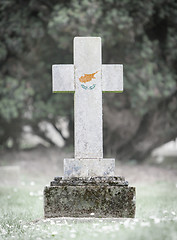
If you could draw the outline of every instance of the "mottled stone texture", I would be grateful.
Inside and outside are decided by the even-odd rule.
[[[102,178],[96,177],[98,178],[90,178],[86,179],[80,178],[67,179],[57,178],[53,181],[51,183],[52,186],[46,186],[44,190],[44,211],[45,217],[106,217],[114,217],[133,218],[135,215],[135,187],[128,187],[128,182],[123,179],[125,178],[118,177],[114,177]]]
[[[109,176],[114,175],[114,159],[103,159],[103,141],[102,106],[102,92],[123,92],[123,65],[117,64],[102,64],[101,37],[74,37],[74,64],[55,64],[52,68],[53,92],[70,92],[74,93],[74,120],[75,136],[74,138],[75,148],[74,160],[70,159],[66,159],[64,163],[64,177],[81,177],[104,176]]]
[[[103,64],[102,67],[102,91],[105,92],[123,92],[123,65],[119,64]]]
[[[75,77],[75,84],[76,88],[74,98],[74,111],[75,145],[75,159],[103,158],[103,147],[102,124],[102,100],[101,77],[101,37],[74,37],[74,55]],[[87,74],[92,74],[96,73],[90,82],[82,83],[80,82],[80,78]],[[89,90],[84,89],[83,87],[89,87]],[[92,89],[90,89],[91,86],[96,86]]]
[[[114,176],[115,163],[115,159],[64,159],[64,177],[68,178],[68,177],[72,178],[73,177],[81,177],[86,178],[84,177],[103,176]]]
[[[102,92],[123,92],[123,65],[102,65],[101,46],[101,38],[97,37],[74,37],[74,65],[54,65],[52,69],[53,87],[53,92],[74,92],[74,104],[75,152],[74,159],[65,159],[64,164],[64,178],[56,178],[51,182],[51,186],[45,188],[44,193],[44,209],[45,217],[88,217],[92,216],[97,217],[134,217],[135,213],[135,188],[129,187],[127,182],[122,177],[110,177],[114,175],[115,163],[115,159],[103,159],[103,152],[102,107]]]

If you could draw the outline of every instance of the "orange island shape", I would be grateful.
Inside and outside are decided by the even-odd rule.
[[[95,73],[89,74],[84,74],[84,76],[81,76],[79,79],[80,82],[85,83],[91,81],[91,80],[96,78],[95,77],[94,75],[100,71],[96,71]]]

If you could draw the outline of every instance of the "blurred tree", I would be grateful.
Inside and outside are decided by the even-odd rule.
[[[120,159],[132,159],[143,160],[156,147],[177,137],[177,72],[176,68],[177,58],[177,37],[176,33],[177,19],[177,4],[175,0],[154,0],[145,2],[140,0],[135,1],[127,0],[120,1],[112,0],[74,0],[70,1],[28,0],[0,1],[0,62],[1,66],[0,81],[0,144],[5,147],[9,138],[13,139],[13,147],[18,147],[21,133],[24,125],[30,125],[34,132],[52,144],[54,144],[39,127],[39,123],[44,120],[50,122],[58,131],[62,135],[61,129],[57,125],[58,116],[67,118],[69,122],[70,139],[65,139],[67,145],[72,143],[73,135],[73,96],[69,94],[51,94],[51,63],[72,63],[73,36],[101,36],[103,43],[103,63],[124,63],[124,78],[125,90],[123,94],[107,94],[103,95],[104,105],[104,149],[106,154],[116,155]]]

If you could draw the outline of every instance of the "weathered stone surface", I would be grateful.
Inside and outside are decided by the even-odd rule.
[[[123,65],[115,64],[103,64],[102,67],[102,91],[105,92],[122,92],[123,90]]]
[[[64,159],[64,175],[66,178],[71,177],[84,177],[103,176],[114,176],[115,163],[115,159]]]
[[[54,92],[74,92],[74,108],[75,140],[74,138],[75,146],[75,165],[72,160],[65,160],[64,165],[66,177],[70,176],[75,177],[81,176],[86,177],[97,176],[114,175],[114,168],[113,170],[114,159],[109,162],[103,159],[103,141],[102,118],[102,92],[123,92],[123,66],[118,64],[102,65],[101,42],[101,37],[74,37],[74,64],[53,65],[52,69],[53,89]],[[92,160],[96,161],[94,170]],[[84,164],[83,161],[87,161],[88,165]],[[96,166],[99,161],[99,168]],[[71,166],[67,165],[71,162]]]
[[[68,182],[65,186],[61,179],[59,181],[62,186],[46,186],[44,190],[44,211],[45,217],[93,217],[113,217],[120,218],[120,217],[127,218],[133,218],[135,215],[135,188],[126,186],[106,186],[102,183],[98,184],[86,184],[83,186],[78,185],[72,186]]]
[[[52,88],[53,92],[73,92],[75,91],[74,82],[74,65],[68,64],[60,64],[58,65],[52,65],[52,77],[53,81]]]
[[[123,65],[102,65],[101,52],[101,38],[97,37],[76,37],[74,40],[74,65],[53,65],[53,90],[58,92],[68,91],[75,92],[74,98],[75,138],[75,159],[65,159],[64,166],[64,178],[55,178],[50,187],[45,187],[44,194],[44,209],[45,217],[101,217],[132,218],[135,214],[135,187],[128,187],[128,182],[124,179],[120,177],[112,177],[114,174],[115,163],[114,159],[103,159],[102,107],[102,92],[108,91],[119,92],[123,92]]]
[[[93,185],[100,186],[128,186],[128,182],[127,181],[126,182],[124,177],[119,177],[112,176],[108,177],[99,177],[81,178],[77,177],[69,178],[56,177],[55,176],[54,181],[52,181],[50,185],[53,186],[86,186],[90,185],[95,186]]]
[[[75,95],[74,99],[75,99],[74,115],[75,115],[75,159],[103,158],[103,152],[102,119],[102,100],[101,77],[101,37],[74,37],[74,55],[75,77],[76,88]],[[85,82],[81,82],[86,73],[89,78],[89,75],[94,74],[94,76],[90,76],[90,81]],[[89,89],[85,89],[86,86]]]

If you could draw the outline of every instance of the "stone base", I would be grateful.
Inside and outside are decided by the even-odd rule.
[[[105,159],[101,158],[103,159],[64,159],[64,176],[67,178],[80,177],[84,177],[84,178],[88,177],[99,176],[114,176],[115,163],[115,159]]]
[[[63,217],[82,217],[123,218],[133,218],[135,215],[135,187],[128,187],[128,182],[121,177],[103,177],[81,178],[77,178],[65,179],[57,177],[51,182],[51,186],[46,186],[44,190],[44,214],[46,218]]]

